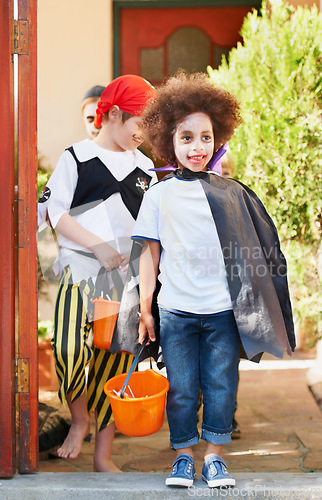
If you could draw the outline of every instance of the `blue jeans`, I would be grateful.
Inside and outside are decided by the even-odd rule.
[[[189,447],[198,443],[199,437],[197,426],[197,411],[199,382],[203,395],[203,418],[201,438],[216,445],[226,444],[231,441],[232,424],[237,390],[240,340],[234,316],[232,311],[207,316],[195,315],[183,315],[160,308],[160,341],[170,387],[167,400],[167,414],[170,431],[170,439],[173,449],[179,449]]]

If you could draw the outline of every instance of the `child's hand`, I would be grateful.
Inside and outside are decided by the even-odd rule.
[[[149,340],[148,345],[150,341],[154,342],[156,340],[154,328],[154,321],[153,317],[151,313],[141,313],[141,316],[139,326],[139,339],[138,341],[141,345],[148,333]]]
[[[126,272],[128,269],[128,267],[130,256],[129,254],[125,255],[121,255],[121,262],[120,269],[122,272]]]
[[[108,272],[115,268],[119,268],[122,262],[122,258],[120,254],[111,246],[104,242],[103,242],[96,245],[91,248],[93,252],[99,261],[105,268]]]

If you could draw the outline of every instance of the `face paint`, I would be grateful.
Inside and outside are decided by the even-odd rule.
[[[95,138],[98,134],[100,130],[100,127],[99,129],[94,127],[94,119],[95,117],[98,99],[97,102],[91,103],[89,103],[84,106],[83,113],[83,119],[86,131],[89,138],[91,139]]]
[[[188,115],[177,126],[173,138],[174,149],[179,169],[185,167],[192,171],[199,171],[206,170],[207,165],[213,155],[214,149],[214,134],[211,119],[204,113],[199,112]]]

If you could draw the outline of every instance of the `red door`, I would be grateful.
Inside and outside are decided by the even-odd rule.
[[[171,1],[139,2],[141,1],[124,2],[115,0],[114,5],[114,64],[115,76],[128,73],[139,74],[155,84],[159,83],[165,78],[175,73],[178,68],[183,68],[190,72],[199,71],[206,72],[207,66],[218,67],[223,54],[227,55],[230,49],[241,40],[239,32],[246,14],[261,2],[228,1],[224,3],[216,1],[191,1],[187,2]],[[180,7],[180,3],[190,7]]]
[[[1,250],[0,267],[0,305],[1,309],[0,346],[0,477],[13,477],[17,464],[19,473],[34,473],[38,467],[38,386],[37,363],[37,264],[36,241],[37,166],[36,107],[36,30],[37,8],[36,0],[17,0],[18,20],[14,22],[13,15],[14,0],[1,1],[0,13],[1,67],[0,91],[2,98],[2,104],[0,108],[1,129],[0,140],[0,176],[1,188],[0,246]],[[14,100],[14,74],[19,75],[17,95]],[[17,121],[14,129],[15,102],[17,105]],[[15,162],[14,148],[15,141],[17,145]]]
[[[1,101],[0,112],[1,131],[0,138],[0,183],[1,187],[0,208],[0,250],[1,254],[0,263],[0,305],[1,309],[0,320],[0,451],[0,477],[11,477],[15,471],[15,398],[14,391],[15,327],[14,304],[15,300],[14,291],[15,274],[14,257],[14,216],[13,212],[14,202],[14,135],[13,66],[12,54],[13,38],[13,0],[1,2],[0,11],[1,69],[0,88]]]
[[[37,0],[18,0],[19,33],[21,37],[20,44],[21,50],[18,54],[18,86],[17,153],[18,175],[17,179],[18,191],[18,238],[17,253],[18,313],[16,361],[18,377],[17,390],[18,433],[19,441],[18,469],[20,473],[27,473],[36,472],[38,468],[38,361],[37,353],[38,345],[37,286],[36,208],[37,204]]]

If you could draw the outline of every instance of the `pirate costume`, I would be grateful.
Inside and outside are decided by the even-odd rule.
[[[67,149],[60,158],[56,168],[40,197],[38,206],[39,232],[49,224],[54,230],[63,213],[67,213],[83,227],[106,242],[122,255],[130,254],[131,244],[131,235],[143,196],[150,184],[157,181],[156,173],[149,172],[154,163],[138,150],[117,152],[105,149],[87,139]],[[93,319],[92,299],[102,294],[101,277],[103,268],[92,252],[58,233],[59,253],[52,268],[60,278],[55,310],[55,330],[52,343],[56,364],[56,371],[60,383],[59,396],[64,404],[68,393],[72,393],[72,402],[84,393],[86,386],[85,367],[89,363],[87,386],[88,411],[96,409],[99,432],[114,421],[109,401],[104,392],[104,385],[109,378],[128,371],[133,359],[132,355],[125,353],[113,353],[88,345],[88,338]],[[101,120],[102,114],[115,104],[123,111],[139,116],[146,101],[152,96],[153,90],[141,77],[127,75],[113,81],[102,94],[98,114],[97,123]],[[120,301],[125,277],[121,270],[114,270],[106,274],[105,294],[111,299]],[[132,107],[126,100],[133,98]]]

